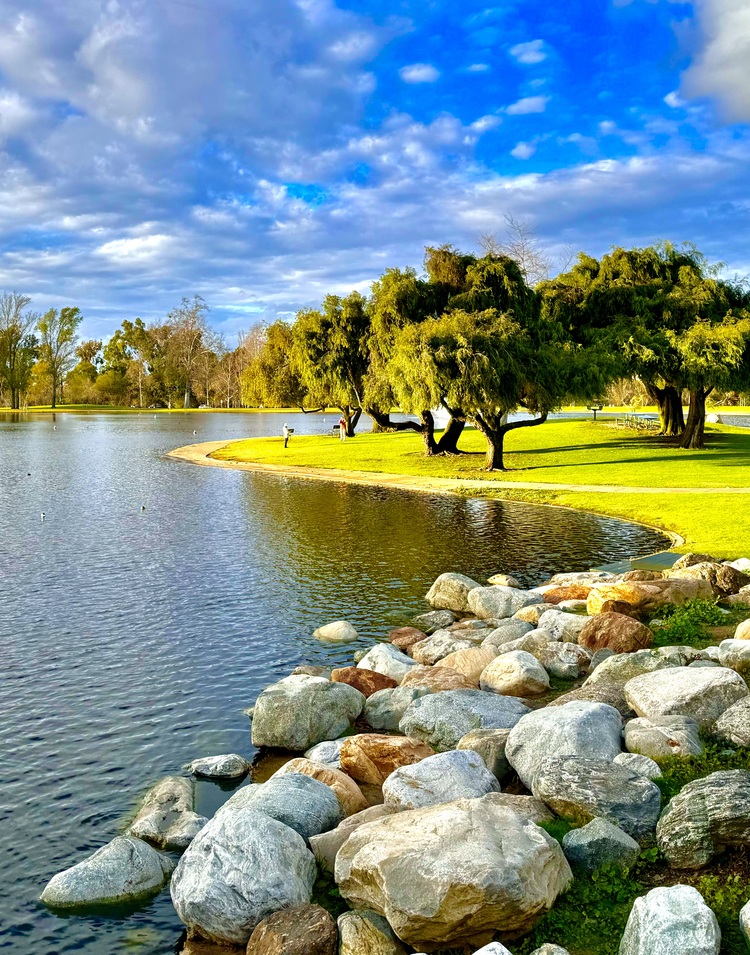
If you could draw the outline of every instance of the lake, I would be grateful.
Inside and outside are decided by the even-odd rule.
[[[163,955],[173,952],[182,930],[166,891],[146,908],[126,918],[57,918],[36,901],[49,878],[114,838],[147,786],[196,757],[234,751],[252,757],[248,719],[242,714],[262,689],[301,663],[349,663],[354,647],[330,648],[310,637],[316,626],[343,617],[354,623],[365,640],[380,637],[426,608],[422,597],[438,573],[453,569],[481,579],[503,570],[531,584],[554,572],[581,569],[670,546],[664,536],[643,527],[560,509],[313,482],[193,466],[163,457],[167,451],[192,442],[278,434],[285,420],[300,434],[330,432],[332,415],[212,414],[0,416],[0,853],[0,951],[36,955],[64,953]],[[210,814],[228,795],[212,783],[198,784],[198,810]]]

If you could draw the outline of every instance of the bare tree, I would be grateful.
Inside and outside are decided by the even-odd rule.
[[[527,284],[533,287],[549,277],[551,263],[548,253],[541,245],[535,233],[525,221],[516,219],[511,213],[506,213],[504,217],[506,224],[505,234],[500,238],[494,233],[486,233],[478,236],[478,243],[483,252],[488,255],[503,255],[515,261],[520,269]]]
[[[180,306],[168,314],[168,323],[172,330],[172,340],[169,344],[173,350],[176,362],[181,371],[184,384],[184,408],[190,408],[190,398],[196,363],[204,348],[204,339],[209,331],[206,316],[209,308],[201,296],[195,295],[192,301],[184,297]]]

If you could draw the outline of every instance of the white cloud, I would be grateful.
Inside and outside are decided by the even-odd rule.
[[[535,154],[537,146],[535,142],[531,141],[532,142],[520,142],[510,151],[511,155],[518,159],[525,160],[530,158]]]
[[[750,6],[746,0],[697,0],[695,5],[698,22],[703,38],[703,47],[683,77],[682,91],[688,98],[707,97],[716,99],[723,114],[729,121],[750,122],[750,83],[748,79],[748,64],[750,60]]]
[[[551,97],[550,96],[539,96],[525,97],[512,104],[506,108],[506,112],[510,115],[522,115],[543,113]]]
[[[404,82],[412,84],[431,83],[437,81],[440,76],[440,72],[431,64],[419,63],[402,67],[399,71],[399,75]]]
[[[478,73],[482,73],[490,71],[490,66],[485,63],[475,63],[467,66],[467,72]]]
[[[677,91],[672,91],[663,98],[665,103],[672,108],[675,109],[683,108],[685,106],[685,102],[680,97]]]
[[[536,39],[531,41],[517,44],[509,49],[509,53],[520,63],[526,65],[531,65],[539,63],[543,61],[547,58],[547,53],[544,47],[544,41],[540,39]]]

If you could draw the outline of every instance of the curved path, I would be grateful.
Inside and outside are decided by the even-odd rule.
[[[711,487],[691,488],[551,483],[526,481],[507,481],[492,479],[486,480],[413,476],[377,472],[327,468],[315,468],[219,460],[209,457],[212,453],[234,442],[215,441],[184,446],[169,452],[167,456],[198,465],[245,471],[268,473],[311,480],[333,481],[435,493],[455,493],[463,489],[489,490],[495,489],[647,494],[750,494],[750,487]]]

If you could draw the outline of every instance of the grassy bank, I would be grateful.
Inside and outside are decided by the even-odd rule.
[[[720,556],[735,556],[750,551],[750,495],[725,493],[727,488],[750,488],[750,430],[719,426],[707,426],[707,451],[683,451],[662,440],[620,429],[605,421],[556,420],[540,427],[512,432],[507,439],[506,473],[483,472],[484,438],[468,428],[459,444],[468,453],[455,457],[426,458],[420,436],[411,433],[363,434],[343,443],[329,434],[293,437],[285,451],[281,438],[250,439],[233,443],[213,455],[220,460],[299,467],[330,468],[402,475],[418,479],[447,478],[459,481],[482,480],[488,487],[478,492],[511,499],[567,506],[637,521],[677,533],[686,539],[680,550],[705,550]],[[570,490],[497,487],[498,482],[532,482],[570,485]],[[663,493],[603,492],[598,488],[664,488]],[[669,488],[704,489],[702,493],[676,493]]]

